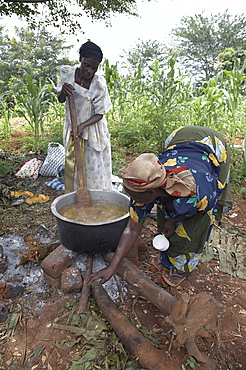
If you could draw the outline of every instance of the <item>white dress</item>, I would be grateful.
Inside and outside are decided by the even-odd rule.
[[[66,82],[72,85],[75,89],[73,94],[75,103],[77,118],[77,123],[79,124],[85,121],[95,114],[99,114],[104,115],[102,119],[96,123],[88,126],[83,130],[84,149],[85,184],[88,189],[111,189],[112,185],[111,178],[112,174],[111,157],[110,136],[108,130],[105,115],[112,107],[107,87],[105,78],[95,74],[91,82],[89,90],[82,87],[74,81],[76,66],[60,66],[60,80],[57,87],[57,91],[60,92],[64,83]],[[67,147],[69,142],[71,130],[71,123],[69,106],[67,102],[66,107],[66,112],[63,136],[64,146]],[[74,189],[69,189],[69,191],[77,190],[76,177],[76,168],[74,171]],[[66,174],[66,166],[65,171]]]

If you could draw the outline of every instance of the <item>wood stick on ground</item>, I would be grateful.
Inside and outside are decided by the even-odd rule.
[[[216,317],[223,306],[219,303],[211,296],[205,292],[201,292],[195,296],[191,298],[188,304],[187,311],[184,320],[180,321],[180,316],[178,311],[174,309],[171,313],[166,319],[166,322],[170,323],[173,327],[175,332],[177,335],[176,340],[179,345],[185,345],[187,351],[191,356],[195,357],[198,361],[206,363],[208,369],[213,368],[213,364],[209,357],[201,352],[198,348],[196,342],[196,337],[203,334],[204,327],[212,321]],[[187,297],[183,296],[182,298],[186,300]]]
[[[148,370],[180,370],[180,365],[175,358],[171,358],[162,350],[156,348],[140,333],[136,327],[132,325],[128,319],[123,315],[117,305],[113,302],[104,289],[97,281],[92,283],[92,295],[103,314],[110,324],[115,332],[131,355],[136,357],[141,366]]]
[[[79,301],[78,308],[77,312],[78,314],[85,313],[87,309],[88,301],[90,293],[90,287],[87,283],[87,279],[88,279],[92,272],[93,262],[93,257],[92,255],[88,255],[87,258],[86,268],[83,285],[81,293],[81,296]]]
[[[187,294],[185,292],[179,301],[167,292],[162,290],[158,285],[153,282],[136,266],[132,262],[125,258],[124,258],[118,266],[116,272],[121,277],[133,286],[137,293],[145,297],[167,315],[166,322],[172,325],[177,336],[175,341],[176,347],[179,346],[185,345],[188,353],[196,358],[197,360],[205,363],[206,370],[214,369],[214,365],[207,356],[200,352],[195,343],[196,336],[204,337],[204,325],[208,325],[213,318],[215,318],[222,306],[212,297],[206,292],[200,293],[190,300]],[[103,257],[109,262],[113,256],[113,253],[109,253]]]
[[[187,311],[188,310],[189,298],[188,294],[185,292],[181,294],[181,299],[179,299],[177,304],[176,305],[172,310],[172,316],[175,317],[175,323],[182,325],[185,323]]]
[[[118,266],[116,272],[119,276],[132,285],[135,290],[141,295],[145,297],[152,303],[155,305],[166,314],[170,314],[173,308],[178,302],[178,300],[170,294],[162,289],[145,275],[138,267],[126,258],[124,258]],[[109,262],[113,258],[114,253],[110,252],[104,256],[105,260]]]

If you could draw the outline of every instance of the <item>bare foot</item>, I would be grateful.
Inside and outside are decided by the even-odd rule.
[[[156,257],[152,259],[150,263],[157,269],[167,270],[165,269],[167,269],[162,263],[160,259],[160,255],[156,256]]]
[[[155,257],[151,260],[150,264],[151,263],[156,269],[160,269],[162,264],[160,259],[160,255],[159,255]]]

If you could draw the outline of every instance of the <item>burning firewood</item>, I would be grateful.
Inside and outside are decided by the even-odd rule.
[[[81,295],[78,306],[77,314],[84,313],[86,313],[85,312],[87,308],[88,300],[90,292],[90,287],[87,283],[87,279],[88,279],[92,272],[93,262],[93,257],[92,255],[88,255],[87,257],[86,270],[84,278],[84,280]]]
[[[60,242],[58,241],[47,243],[43,243],[29,234],[26,234],[24,238],[24,242],[25,242],[28,248],[27,252],[23,253],[21,251],[20,256],[20,262],[14,267],[16,268],[22,265],[24,265],[30,261],[36,263],[43,259],[59,245],[60,245]]]

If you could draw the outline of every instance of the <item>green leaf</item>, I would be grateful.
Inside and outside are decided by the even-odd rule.
[[[91,348],[81,359],[73,363],[70,369],[68,370],[86,370],[91,364],[91,363],[95,358],[96,353],[95,348]]]

